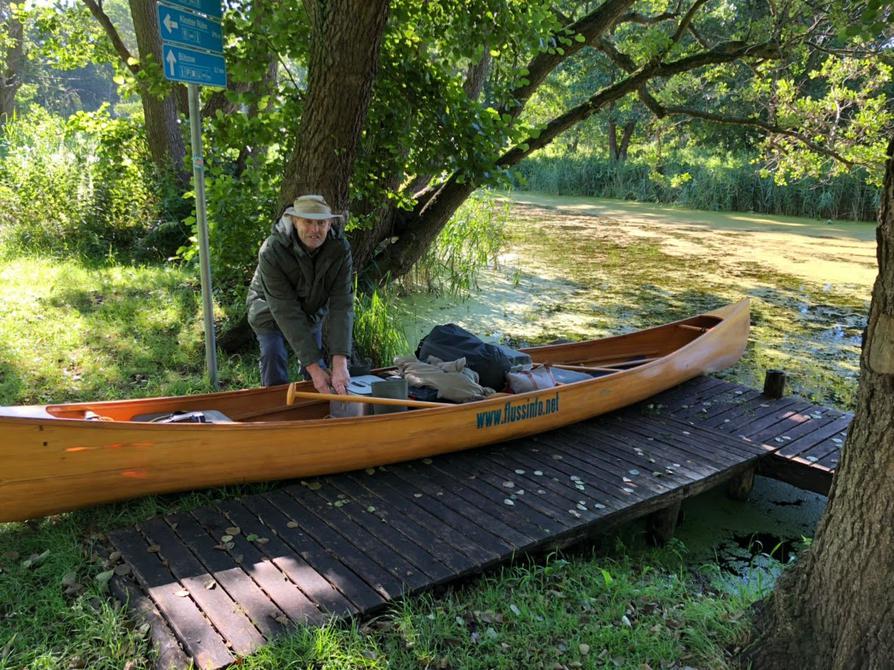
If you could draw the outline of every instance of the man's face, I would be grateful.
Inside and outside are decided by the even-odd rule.
[[[314,250],[320,247],[325,241],[331,226],[331,219],[319,220],[315,220],[296,217],[291,217],[301,243],[309,250]]]

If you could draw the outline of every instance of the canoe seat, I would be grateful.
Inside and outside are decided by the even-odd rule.
[[[233,420],[218,410],[209,409],[203,410],[182,411],[142,414],[133,416],[131,421],[161,423],[234,423]]]

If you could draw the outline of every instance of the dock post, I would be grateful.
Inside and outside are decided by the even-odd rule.
[[[650,542],[656,546],[660,546],[666,543],[673,537],[680,513],[681,505],[681,501],[678,500],[670,505],[651,514],[648,519],[648,534]]]
[[[786,375],[784,371],[775,369],[771,369],[766,372],[763,391],[763,395],[772,399],[780,399],[784,394]]]
[[[753,487],[756,468],[757,467],[753,466],[735,475],[728,480],[727,494],[730,499],[743,501],[747,499]]]

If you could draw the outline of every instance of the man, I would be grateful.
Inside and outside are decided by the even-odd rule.
[[[286,342],[290,345],[301,362],[304,375],[310,378],[318,392],[346,394],[349,381],[347,361],[351,353],[353,310],[352,259],[349,245],[338,225],[333,228],[332,221],[343,217],[333,213],[323,197],[318,195],[304,195],[297,198],[274,226],[271,234],[260,247],[258,265],[250,285],[247,298],[248,320],[259,341],[262,384],[268,386],[288,383]],[[326,368],[322,351],[322,328],[324,316],[327,320],[327,348],[331,358],[331,368]]]

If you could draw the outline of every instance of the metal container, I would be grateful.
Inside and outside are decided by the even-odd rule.
[[[402,399],[407,399],[408,395],[408,387],[406,379],[400,378],[390,378],[387,380],[383,380],[376,382],[371,385],[372,395],[376,397]],[[384,414],[405,411],[407,407],[383,405],[371,405],[374,414]]]
[[[357,417],[372,414],[373,410],[372,406],[365,403],[330,401],[330,415],[335,418]],[[351,395],[368,396],[372,395],[372,386],[377,383],[385,380],[375,375],[364,375],[352,376],[349,382],[347,391]]]

